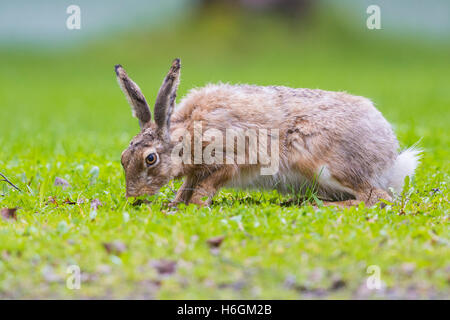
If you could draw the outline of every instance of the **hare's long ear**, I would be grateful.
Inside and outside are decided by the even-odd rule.
[[[155,122],[156,122],[159,134],[165,139],[169,138],[170,120],[173,111],[175,106],[176,93],[179,82],[181,65],[180,59],[175,59],[172,63],[172,65],[159,90],[155,103],[154,114],[155,112]]]
[[[115,70],[117,77],[118,82],[127,99],[129,103],[132,108],[132,113],[134,117],[138,118],[140,127],[142,129],[149,125],[151,120],[151,113],[148,105],[145,98],[140,89],[138,85],[131,80],[128,76],[126,72],[121,65],[116,65]]]

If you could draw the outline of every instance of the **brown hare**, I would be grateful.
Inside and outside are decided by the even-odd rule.
[[[280,86],[268,86],[217,84],[191,90],[175,110],[176,93],[180,77],[181,60],[175,59],[156,97],[153,122],[150,109],[141,90],[129,77],[121,65],[116,65],[115,70],[119,84],[132,108],[133,115],[138,118],[141,130],[122,154],[121,161],[125,172],[127,197],[134,197],[145,194],[152,195],[172,179],[185,178],[171,206],[181,202],[210,206],[213,196],[223,186],[242,188],[267,188],[286,193],[302,194],[309,188],[315,188],[319,198],[341,205],[354,205],[363,200],[370,207],[382,199],[391,200],[392,190],[399,192],[407,175],[413,175],[419,159],[420,151],[413,148],[398,153],[398,142],[389,123],[367,98],[352,95],[342,92],[333,92],[316,89],[297,89]]]

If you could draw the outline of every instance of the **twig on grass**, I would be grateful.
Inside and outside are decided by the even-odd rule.
[[[6,176],[1,173],[0,174],[0,175],[3,179],[0,180],[0,182],[5,182],[9,184],[13,187],[20,192],[21,192],[21,189],[20,189],[9,180]]]

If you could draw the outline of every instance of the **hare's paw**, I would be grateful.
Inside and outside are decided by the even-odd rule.
[[[181,203],[185,203],[182,201],[177,201],[175,200],[173,201],[169,203],[168,202],[168,207],[171,208],[175,208]]]
[[[204,207],[208,207],[210,206],[212,201],[210,199],[204,200],[200,199],[196,197],[193,197],[189,202],[190,205],[191,203],[196,205],[200,208]]]

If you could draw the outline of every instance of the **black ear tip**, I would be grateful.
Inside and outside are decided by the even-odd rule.
[[[116,75],[119,75],[119,69],[122,69],[123,68],[122,65],[118,64],[116,66],[115,64],[115,69]]]
[[[176,58],[174,59],[172,64],[175,66],[179,67],[181,63],[181,62],[180,58]]]

